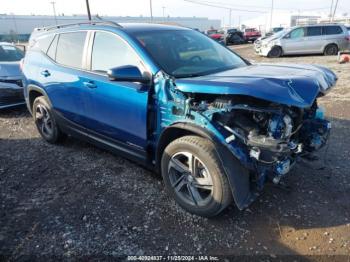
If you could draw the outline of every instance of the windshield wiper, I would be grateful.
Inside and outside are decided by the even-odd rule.
[[[202,72],[198,73],[185,74],[179,75],[174,75],[175,78],[181,78],[198,77],[208,75],[225,71],[237,68],[236,66],[228,66],[230,67],[225,67],[212,70]]]
[[[193,73],[191,74],[187,74],[175,75],[176,78],[185,78],[194,77],[198,77],[206,75],[207,74],[197,73]]]

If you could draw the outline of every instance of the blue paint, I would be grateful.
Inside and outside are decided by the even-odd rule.
[[[301,65],[290,67],[283,65],[278,65],[256,64],[222,72],[206,76],[176,80],[177,89],[183,92],[190,93],[200,93],[229,95],[244,95],[282,104],[304,108],[310,107],[319,93],[327,91],[336,81],[336,76],[325,69],[320,67],[306,66]]]

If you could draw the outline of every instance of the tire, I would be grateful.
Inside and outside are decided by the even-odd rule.
[[[324,50],[324,55],[327,56],[332,56],[337,55],[339,50],[337,45],[335,44],[330,44],[326,46]]]
[[[268,57],[272,58],[276,58],[281,57],[283,53],[282,48],[278,46],[275,46],[269,51],[268,56]]]
[[[53,115],[51,107],[48,102],[46,97],[40,96],[35,99],[33,105],[33,116],[35,124],[39,132],[43,139],[52,144],[56,144],[63,141],[66,136],[59,128]]]
[[[185,136],[171,142],[164,151],[161,162],[161,170],[165,185],[167,191],[183,209],[193,214],[205,217],[212,217],[218,214],[223,210],[231,203],[233,198],[229,183],[224,171],[214,146],[209,140],[195,136]],[[189,163],[193,163],[194,168],[189,168]]]

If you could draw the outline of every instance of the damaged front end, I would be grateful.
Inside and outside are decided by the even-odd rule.
[[[241,152],[247,155],[243,158],[238,155],[243,165],[252,172],[252,179],[255,183],[257,190],[261,190],[266,180],[269,178],[275,183],[279,183],[280,179],[289,172],[296,161],[297,157],[312,153],[324,146],[328,138],[331,126],[329,122],[321,117],[320,110],[317,106],[316,100],[311,108],[305,109],[290,107],[257,99],[249,97],[233,96],[226,96],[198,102],[193,104],[192,110],[199,112],[209,119],[225,138],[225,142],[231,147],[239,147]]]
[[[324,95],[334,84],[337,78],[327,70],[322,77],[323,82],[315,80],[312,76],[312,72],[306,72],[305,82],[299,75],[294,81],[268,77],[264,78],[265,83],[270,84],[271,88],[258,86],[258,82],[252,76],[244,79],[240,75],[234,78],[221,75],[187,80],[175,80],[163,75],[157,79],[158,83],[155,95],[159,110],[157,118],[161,127],[156,133],[160,134],[166,129],[178,124],[197,126],[209,133],[215,143],[224,149],[220,151],[223,166],[227,174],[235,201],[239,209],[244,209],[252,202],[263,188],[266,181],[270,180],[276,184],[280,183],[282,177],[287,175],[299,157],[308,156],[325,145],[329,137],[331,126],[330,122],[324,119],[323,109],[317,106],[317,98]],[[236,169],[232,162],[238,161],[242,169]],[[319,68],[304,67],[316,72]],[[302,89],[302,83],[310,85]],[[285,70],[285,65],[278,70]]]

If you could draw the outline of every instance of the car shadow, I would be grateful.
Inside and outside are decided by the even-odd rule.
[[[1,193],[0,230],[0,254],[8,254],[15,257],[25,254],[65,254],[69,249],[73,255],[95,254],[99,257],[113,254],[135,254],[141,249],[146,254],[160,254],[172,252],[179,254],[243,255],[267,255],[273,258],[277,255],[286,255],[291,256],[303,253],[317,252],[317,247],[313,250],[306,246],[307,251],[293,243],[296,238],[309,237],[314,234],[322,234],[330,228],[334,229],[341,228],[350,222],[350,205],[348,199],[350,188],[348,153],[350,120],[332,118],[333,130],[329,145],[318,154],[319,160],[312,163],[298,163],[285,181],[291,188],[282,189],[275,186],[268,185],[257,201],[244,211],[239,211],[232,205],[216,218],[206,219],[187,214],[170,199],[165,192],[159,176],[140,167],[120,156],[116,156],[71,137],[60,146],[51,145],[38,138],[13,138],[0,140],[0,189]],[[0,112],[0,118],[31,117],[24,109],[17,109],[12,112]]]
[[[18,105],[18,106],[7,108],[0,109],[0,118],[11,118],[30,115],[30,114],[26,106],[27,105]]]

